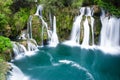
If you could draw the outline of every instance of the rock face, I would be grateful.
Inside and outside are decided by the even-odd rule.
[[[93,5],[93,16],[95,20],[94,21],[94,32],[95,44],[99,44],[98,41],[99,43],[99,39],[101,27],[102,26],[100,18],[101,12],[101,8],[97,5]]]
[[[41,37],[42,33],[41,35],[42,29],[42,24],[39,18],[37,17],[39,16],[33,16],[32,25],[32,31],[33,37],[36,41],[38,45],[39,44],[40,45],[42,40]]]
[[[93,5],[93,16],[96,16],[100,17],[101,13],[101,8],[97,5]]]

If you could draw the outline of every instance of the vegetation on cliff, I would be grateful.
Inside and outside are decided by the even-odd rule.
[[[11,59],[11,54],[12,56],[11,52],[12,46],[10,39],[2,36],[0,36],[0,79],[2,80],[6,80],[6,76],[7,72],[8,71],[10,66],[8,65],[6,61],[12,60]]]
[[[52,27],[49,18],[50,13],[53,19],[54,14],[55,15],[57,19],[57,33],[60,41],[65,41],[63,40],[69,39],[70,34],[75,16],[79,14],[79,8],[82,6],[86,6],[97,5],[101,7],[107,11],[112,15],[114,15],[118,17],[120,17],[120,0],[83,0],[59,0],[61,1],[55,0],[4,0],[6,1],[0,0],[0,62],[2,62],[10,60],[10,55],[11,57],[10,50],[12,48],[10,40],[8,39],[9,37],[11,40],[17,40],[15,39],[20,35],[21,31],[27,28],[27,24],[29,16],[32,15],[33,17],[32,23],[33,33],[33,37],[37,42],[37,43],[41,44],[41,30],[42,24],[38,17],[35,17],[34,14],[38,5],[42,3],[44,8],[42,13],[43,15],[43,19],[48,23],[48,27]],[[99,22],[99,17],[93,16],[97,19],[96,22],[96,24],[100,24],[96,26],[101,26],[101,24],[97,22]],[[100,31],[100,28],[97,27],[96,30],[97,30],[96,35],[97,37]],[[1,63],[0,65],[0,72],[1,70]],[[0,80],[1,78],[1,73],[0,75]],[[34,2],[37,1],[39,2]],[[8,37],[8,38],[5,38],[6,37]],[[95,40],[97,40],[96,38]]]
[[[27,28],[27,22],[30,15],[34,15],[35,11],[36,11],[37,5],[42,4],[43,4],[44,8],[43,13],[43,17],[48,24],[50,26],[51,26],[50,24],[49,17],[49,13],[51,13],[53,18],[53,15],[55,15],[57,19],[57,30],[59,37],[60,35],[59,39],[62,40],[68,39],[70,37],[68,37],[71,31],[71,28],[73,24],[74,17],[77,15],[78,15],[80,6],[84,6],[95,5],[93,4],[98,5],[102,7],[106,10],[110,12],[110,13],[119,17],[120,15],[120,6],[119,8],[120,1],[118,0],[117,1],[111,0],[92,0],[94,1],[88,0],[60,0],[62,1],[54,0],[36,0],[39,2],[35,2],[35,0],[8,0],[4,1],[0,0],[0,35],[2,35],[8,37],[13,40],[15,40],[17,36],[22,32],[20,31]],[[40,33],[41,30],[37,31],[33,31],[34,33],[38,32],[39,34],[35,34],[34,38],[40,43],[41,41],[40,37]],[[39,24],[34,21],[38,21],[37,22],[40,20],[36,18],[36,20],[34,17],[33,24],[38,25],[39,29],[40,28],[42,24]],[[67,32],[67,35],[63,35],[63,34]],[[35,28],[34,30],[36,30]],[[39,36],[35,36],[37,35]]]
[[[2,36],[0,36],[0,59],[5,61],[9,61],[11,56],[12,43],[11,43],[10,39]]]

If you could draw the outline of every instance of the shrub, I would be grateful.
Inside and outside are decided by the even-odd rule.
[[[0,59],[7,60],[5,61],[10,60],[10,54],[11,56],[10,52],[12,48],[12,44],[9,38],[8,38],[1,36],[0,37]]]

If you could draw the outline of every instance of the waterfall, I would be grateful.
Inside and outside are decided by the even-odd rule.
[[[35,15],[40,16],[38,15],[42,16],[43,5],[39,5],[37,6],[37,10],[35,14]]]
[[[74,41],[78,43],[79,43],[80,35],[80,23],[82,16],[78,16],[73,24],[73,27],[71,35],[71,39],[70,40]]]
[[[93,32],[94,24],[94,19],[91,14],[91,10],[90,7],[86,7],[86,15],[85,13],[86,18],[84,22],[84,26],[83,24],[84,28],[84,36],[83,40],[82,45],[89,45],[90,41],[91,38],[92,42],[91,40],[92,45],[94,45],[94,30]],[[90,18],[90,19],[89,20],[89,18]],[[93,34],[90,34],[91,33]],[[91,36],[91,37],[90,38],[90,36]]]
[[[32,51],[36,49],[37,49],[37,45],[36,41],[32,38],[32,16],[30,15],[27,25],[27,32],[26,30],[22,31],[22,35],[19,37],[22,41],[23,40],[25,41],[15,42],[13,42],[13,51],[15,56],[14,57],[18,56],[22,54],[24,54],[28,51]],[[22,42],[24,43],[22,44],[21,42]],[[26,37],[26,35],[27,35],[27,36]]]
[[[37,10],[35,14],[35,15],[39,17],[42,22],[42,34],[41,32],[42,36],[41,34],[42,38],[42,46],[43,44],[44,38],[43,40],[44,36],[43,36],[45,32],[44,33],[44,28],[46,28],[47,33],[49,41],[49,45],[57,45],[59,42],[58,37],[56,31],[56,17],[54,15],[53,24],[54,25],[52,25],[52,21],[51,14],[49,14],[50,20],[51,25],[50,23],[50,25],[53,26],[53,30],[48,29],[48,25],[47,24],[43,18],[41,14],[42,13],[42,9],[43,9],[41,5],[40,4],[37,8]]]
[[[52,28],[53,24],[52,16],[50,12],[49,14],[50,24],[50,28]]]
[[[83,37],[84,35],[82,45],[89,45],[89,37],[90,31],[88,23],[88,19],[86,17],[84,24],[84,33]]]
[[[94,24],[94,19],[91,15],[91,11],[90,7],[83,7],[80,9],[80,13],[82,13],[78,16],[77,17],[75,20],[74,24],[73,22],[73,27],[71,35],[71,39],[69,40],[74,41],[77,43],[81,43],[80,42],[81,39],[82,41],[81,45],[89,45],[90,41],[91,38],[92,40],[92,45],[94,45],[94,30],[93,32]],[[91,31],[91,35],[90,33]]]
[[[11,43],[13,44],[13,50],[14,56],[13,57],[15,58],[19,58],[23,56],[29,51],[33,51],[37,49],[37,45],[36,41],[32,38],[32,17],[31,14],[27,23],[27,30],[23,30],[21,33],[20,38],[19,36],[20,41]]]
[[[41,31],[42,44],[43,46],[43,42],[44,38],[43,40],[44,36],[43,38],[44,34],[44,28],[46,28],[48,37],[48,40],[51,36],[51,30],[48,30],[48,26],[46,22],[44,20],[42,16],[42,14],[43,6],[41,5],[40,4],[37,8],[35,15],[39,17],[42,22],[42,33]]]
[[[42,46],[43,44],[43,40],[44,36],[43,38],[44,32],[44,28],[46,28],[48,37],[48,39],[50,39],[52,34],[51,30],[48,29],[48,25],[47,24],[42,17],[43,16],[39,16],[40,20],[41,18],[42,24],[42,34],[41,32],[42,36]]]
[[[25,75],[23,73],[18,67],[11,63],[8,63],[11,65],[12,69],[13,70],[9,71],[9,75],[6,77],[8,77],[7,80],[30,80],[29,77],[28,77]]]
[[[33,39],[29,40],[27,40],[28,47],[28,51],[33,51],[37,49],[37,44],[35,40]]]
[[[13,51],[15,55],[16,56],[18,56],[21,52],[22,54],[26,52],[27,52],[26,48],[21,44],[15,42],[11,43],[13,44]]]
[[[32,39],[25,41],[25,42],[24,46],[22,43],[16,42],[12,42],[13,46],[13,51],[14,55],[13,58],[18,59],[22,57],[22,56],[29,55],[30,54],[31,56],[30,51],[34,51],[37,50],[37,44],[35,40],[33,39]]]
[[[106,46],[111,47],[109,46],[114,47],[118,47],[120,44],[120,19],[113,16],[109,16],[111,17],[105,17],[103,20],[101,34],[100,46]]]
[[[53,26],[53,31],[48,29],[48,25],[47,24],[42,17],[43,16],[39,16],[40,20],[41,18],[42,24],[42,45],[43,43],[43,39],[44,31],[44,27],[45,27],[47,31],[48,39],[50,39],[49,43],[50,41],[50,45],[55,45],[59,43],[58,38],[56,31],[56,17],[54,15]]]
[[[27,29],[28,39],[32,39],[32,16],[30,15],[27,25]]]
[[[85,7],[83,7],[80,9],[81,15],[77,16],[73,24],[72,32],[71,35],[71,39],[69,39],[75,42],[79,43],[80,37],[80,23],[82,19],[83,14],[84,16]]]
[[[56,17],[54,15],[53,24],[53,29],[51,38],[50,43],[50,45],[54,45],[54,46],[58,44],[59,42],[58,37],[56,31]]]

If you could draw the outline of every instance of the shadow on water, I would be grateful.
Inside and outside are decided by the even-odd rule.
[[[39,47],[39,51],[37,51],[35,55],[31,56],[26,56],[21,59],[17,60],[14,60],[13,62],[17,67],[21,69],[21,70],[24,74],[29,76],[31,78],[28,80],[120,80],[120,76],[119,78],[120,72],[120,55],[116,55],[106,54],[102,51],[98,49],[94,48],[88,48],[88,49],[76,46],[72,47],[62,44],[58,44],[57,47]]]

